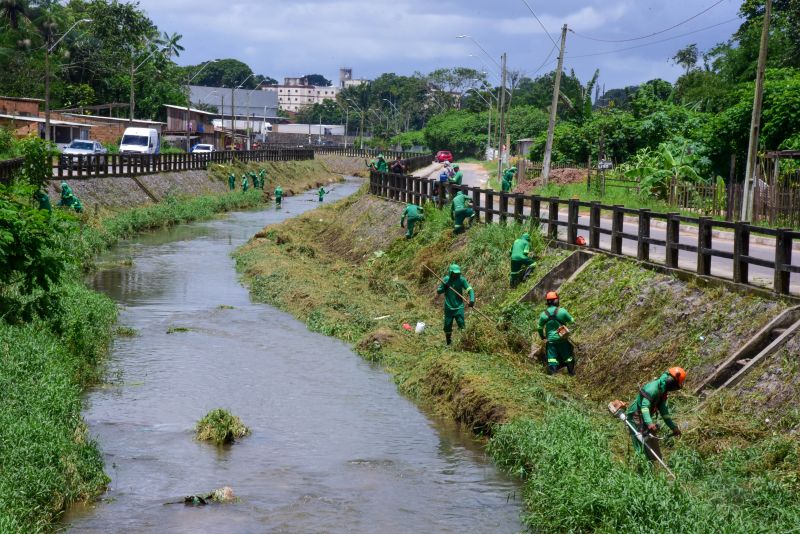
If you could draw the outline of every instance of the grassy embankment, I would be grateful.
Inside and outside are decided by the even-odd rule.
[[[797,411],[787,406],[773,405],[768,424],[764,412],[743,394],[721,395],[701,410],[687,391],[672,398],[677,420],[689,424],[681,440],[667,440],[668,459],[680,479],[679,485],[646,470],[629,451],[628,438],[620,423],[609,417],[604,407],[611,398],[631,399],[640,384],[678,363],[689,369],[690,387],[786,304],[695,286],[638,267],[634,262],[600,258],[562,291],[563,303],[580,321],[574,337],[582,348],[578,378],[549,377],[526,360],[538,310],[514,303],[526,289],[507,290],[508,249],[522,227],[480,226],[455,239],[448,231],[449,217],[429,206],[421,233],[408,243],[398,225],[401,206],[365,196],[358,196],[264,230],[237,253],[237,262],[256,299],[276,305],[305,320],[310,328],[354,343],[359,353],[386,366],[402,392],[489,437],[489,450],[499,465],[524,479],[525,522],[544,531],[733,532],[786,531],[800,525],[800,506],[793,497],[800,488],[797,438],[784,431],[798,426]],[[470,313],[467,330],[458,336],[452,349],[442,346],[440,300],[434,300],[435,278],[422,267],[424,263],[442,275],[451,261],[459,262],[478,295],[478,307],[498,320],[494,322]],[[564,252],[546,251],[536,275],[556,264]],[[403,331],[400,325],[423,320],[430,326],[421,336]]]
[[[112,300],[85,287],[82,280],[85,270],[91,268],[95,254],[117,242],[140,232],[190,221],[211,218],[217,213],[253,207],[263,202],[262,191],[251,190],[192,198],[170,197],[161,203],[114,213],[105,212],[103,218],[84,215],[79,224],[60,212],[54,214],[53,225],[67,228],[55,254],[72,257],[70,267],[60,281],[50,288],[48,311],[33,318],[18,319],[0,318],[0,388],[4,400],[0,408],[0,532],[46,532],[70,503],[93,498],[101,492],[108,481],[97,444],[91,438],[81,417],[82,390],[102,378],[102,367],[113,337],[117,311]],[[299,191],[336,177],[309,167],[309,162],[294,162],[272,167],[286,189]]]

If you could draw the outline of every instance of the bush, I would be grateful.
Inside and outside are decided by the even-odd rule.
[[[228,411],[224,409],[214,409],[199,421],[196,426],[196,439],[203,441],[211,441],[218,445],[232,443],[237,439],[246,436],[250,434],[250,429],[246,427],[239,417],[233,415]]]

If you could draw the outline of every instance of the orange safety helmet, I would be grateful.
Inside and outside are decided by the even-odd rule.
[[[546,295],[545,300],[547,301],[554,300],[558,300],[559,298],[557,292],[553,291],[549,291]]]
[[[673,367],[668,370],[668,374],[674,378],[677,381],[679,388],[682,387],[684,382],[686,378],[686,372],[683,368],[679,367]]]

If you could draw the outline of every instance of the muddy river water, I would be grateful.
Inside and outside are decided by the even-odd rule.
[[[519,488],[489,463],[478,442],[448,423],[430,417],[396,391],[389,375],[358,357],[345,343],[308,331],[303,323],[270,306],[252,303],[236,274],[230,253],[264,226],[315,208],[314,193],[285,199],[284,208],[236,213],[213,221],[184,225],[121,244],[110,255],[112,259],[132,258],[132,265],[100,270],[91,283],[121,305],[120,324],[134,328],[138,335],[117,340],[108,366],[108,383],[87,393],[84,416],[102,448],[111,483],[108,492],[94,505],[74,508],[66,515],[63,526],[71,532],[298,532],[498,532],[519,532]],[[193,440],[193,424],[206,413],[216,407],[228,408],[252,428],[252,435],[226,448]],[[239,501],[196,508],[164,503],[227,485],[232,487]],[[357,181],[337,185],[326,200],[336,200],[357,190]],[[166,333],[180,327],[190,330]]]

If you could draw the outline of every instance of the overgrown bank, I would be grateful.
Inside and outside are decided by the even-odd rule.
[[[764,421],[762,410],[747,413],[736,406],[750,400],[736,395],[720,396],[701,410],[687,393],[673,400],[678,420],[689,424],[681,440],[668,443],[669,459],[681,483],[672,484],[661,475],[644,472],[628,450],[628,438],[619,423],[608,417],[604,405],[613,398],[630,400],[640,385],[670,365],[682,364],[696,381],[786,304],[694,286],[639,268],[632,262],[599,258],[577,280],[562,289],[563,302],[579,320],[576,339],[582,348],[577,381],[561,376],[550,378],[526,360],[538,310],[515,303],[526,288],[507,290],[508,251],[514,238],[524,230],[516,226],[480,226],[455,239],[449,232],[450,217],[429,206],[420,234],[406,242],[398,225],[402,206],[360,195],[262,231],[237,253],[237,262],[257,299],[279,306],[306,321],[310,328],[352,342],[364,357],[383,363],[403,392],[443,414],[491,436],[488,448],[499,464],[525,479],[526,520],[532,529],[590,531],[756,532],[794,528],[800,520],[800,508],[792,496],[800,489],[797,434],[775,431],[798,429],[788,416],[777,429]],[[452,261],[459,263],[477,294],[479,307],[498,321],[487,321],[474,314],[451,351],[442,345],[440,302],[434,299],[436,281],[423,264],[442,274]],[[535,275],[540,276],[559,261],[564,253],[545,251]],[[400,325],[424,321],[429,326],[421,336],[404,331]],[[543,253],[541,240],[534,247]]]
[[[101,493],[108,481],[98,446],[91,438],[81,417],[82,389],[103,378],[103,365],[113,338],[117,309],[110,299],[85,287],[83,277],[98,252],[142,231],[212,217],[217,213],[255,207],[266,200],[261,190],[252,190],[192,197],[168,196],[163,202],[127,210],[101,210],[98,217],[91,212],[78,216],[55,209],[52,215],[29,207],[30,188],[20,185],[0,190],[0,206],[4,215],[0,228],[3,241],[0,250],[0,391],[4,392],[0,412],[0,532],[48,532],[65,508],[75,501],[91,499]],[[283,189],[298,191],[339,177],[327,173],[306,175],[296,169],[296,174],[283,174]]]

